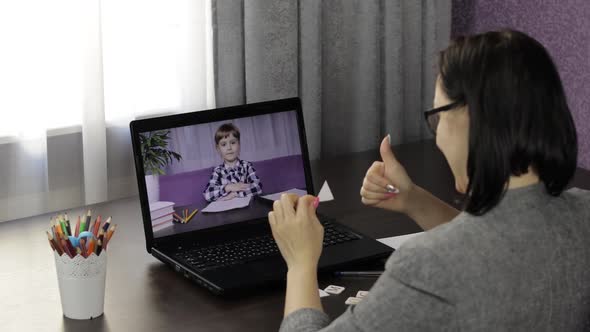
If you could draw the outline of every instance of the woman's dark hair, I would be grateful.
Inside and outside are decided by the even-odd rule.
[[[566,99],[563,87],[555,65],[545,48],[536,40],[521,32],[510,30],[502,30],[465,37],[456,38],[449,47],[439,54],[439,72],[443,90],[451,100],[467,105],[470,119],[467,170],[469,181],[466,193],[465,211],[475,215],[482,215],[498,204],[507,190],[507,183],[511,175],[518,176],[527,172],[530,166],[538,174],[550,195],[559,196],[574,174],[577,162],[577,139],[575,127]]]

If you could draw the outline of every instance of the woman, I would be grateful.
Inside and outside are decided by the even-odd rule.
[[[436,144],[443,153],[454,175],[457,190],[465,194],[464,211],[456,210],[415,185],[392,153],[388,136],[381,144],[380,150],[383,161],[374,163],[368,170],[361,189],[362,202],[367,205],[405,213],[428,231],[406,243],[388,259],[385,271],[362,301],[331,322],[323,312],[317,290],[316,269],[322,246],[323,230],[316,217],[313,197],[284,196],[276,202],[269,218],[274,237],[288,266],[285,317],[281,326],[282,331],[312,331],[324,329],[328,331],[489,330],[590,330],[590,192],[577,189],[564,191],[576,168],[577,140],[573,122],[555,65],[542,45],[522,32],[505,30],[456,39],[440,56],[433,110],[426,112],[428,124],[436,136]],[[400,192],[392,196],[389,186],[395,186]]]

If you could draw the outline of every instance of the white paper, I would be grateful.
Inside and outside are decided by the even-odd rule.
[[[417,232],[419,233],[415,233],[404,235],[391,237],[378,239],[376,240],[388,246],[397,250],[404,242],[418,235],[424,233],[422,232]]]
[[[250,202],[252,196],[245,197],[238,197],[228,200],[222,200],[220,199],[207,205],[201,212],[221,212],[234,209],[241,208],[248,206]]]
[[[318,289],[320,298],[329,296],[329,294],[323,290],[322,289]]]
[[[325,181],[319,193],[318,194],[319,199],[320,197],[320,202],[322,202],[334,200],[334,197],[327,182],[328,181]]]
[[[266,195],[260,197],[274,201],[279,200],[282,194],[285,194],[290,193],[295,194],[301,197],[307,194],[307,191],[299,189],[294,188],[282,192]]]

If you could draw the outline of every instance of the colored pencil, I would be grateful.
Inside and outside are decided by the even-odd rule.
[[[81,250],[82,254],[82,256],[86,258],[87,257],[86,252],[86,240],[85,238],[81,238],[80,241],[80,246],[79,246]]]
[[[65,242],[68,249],[72,254],[74,257],[76,252],[76,251],[74,247],[70,241],[68,240],[70,239],[65,239]]]
[[[92,232],[96,238],[97,235],[98,237],[98,229],[100,228],[101,222],[101,218],[100,214],[97,218],[96,222],[95,220],[94,229],[93,228]]]
[[[99,239],[97,242],[96,249],[96,255],[99,256],[102,250],[102,240]]]
[[[188,223],[198,211],[198,209],[195,209],[188,217],[186,221],[186,223]]]
[[[94,239],[90,239],[89,242],[87,252],[87,257],[89,257],[94,251],[95,243]]]
[[[53,238],[49,232],[46,232],[48,237],[49,242],[53,250],[55,250],[58,254],[60,257],[63,252],[57,243],[57,241]]]
[[[67,245],[66,240],[62,238],[61,241],[62,247],[64,248],[64,252],[71,258],[73,258],[73,254],[70,251]]]
[[[62,231],[62,233],[66,235],[67,236],[70,234],[67,231],[67,229],[65,225],[65,221],[64,220],[60,218],[60,220],[58,220],[59,224],[60,224]]]
[[[67,213],[65,213],[64,218],[64,222],[66,226],[67,234],[70,235],[74,235],[72,231],[72,229]]]
[[[98,233],[98,237],[97,237],[99,241],[102,241],[104,238],[104,229],[102,228],[100,228]]]
[[[110,220],[111,222],[112,217],[111,217],[107,218],[107,219],[102,227],[104,231],[104,232],[108,232],[107,231],[110,225]]]
[[[76,223],[75,234],[75,236],[78,237],[80,233],[80,226],[81,220],[79,215]]]
[[[84,230],[86,231],[90,229],[89,228],[91,221],[91,210],[88,210],[85,219],[85,221],[83,221],[85,226]]]
[[[114,233],[114,232],[116,229],[117,225],[113,225],[109,230],[106,236],[106,241],[104,245],[104,248],[106,251],[107,247],[107,246]]]

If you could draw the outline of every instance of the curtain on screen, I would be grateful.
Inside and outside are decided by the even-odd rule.
[[[179,0],[175,1],[153,0],[8,0],[0,2],[0,96],[0,221],[13,219],[97,203],[137,194],[128,123],[138,117],[204,109],[214,107],[213,78],[212,63],[210,1]]]

